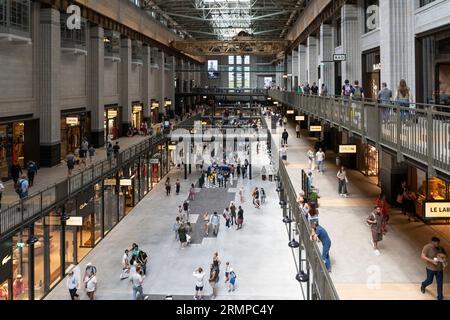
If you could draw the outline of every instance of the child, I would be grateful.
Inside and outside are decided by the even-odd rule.
[[[236,275],[233,269],[231,267],[229,275],[229,288],[228,292],[235,291],[235,287]]]

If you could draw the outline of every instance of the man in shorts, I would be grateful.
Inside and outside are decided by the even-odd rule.
[[[194,271],[193,275],[196,279],[195,295],[194,298],[196,300],[201,300],[202,298],[203,290],[204,286],[204,282],[205,274],[202,268],[200,266],[198,269]]]

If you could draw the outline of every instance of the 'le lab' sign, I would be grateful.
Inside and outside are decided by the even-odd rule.
[[[425,205],[425,218],[430,219],[450,219],[450,202],[426,202]]]

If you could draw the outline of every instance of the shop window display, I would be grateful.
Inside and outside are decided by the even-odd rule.
[[[39,218],[34,224],[34,235],[39,241],[34,244],[34,296],[37,301],[42,298],[46,292],[44,285],[45,281],[44,260],[44,220]]]
[[[61,278],[61,237],[61,221],[59,212],[55,210],[49,213],[45,218],[45,227],[47,228],[48,240],[49,245],[48,246],[49,271],[50,279],[49,278],[50,289],[54,287]]]
[[[102,233],[101,235],[102,230],[103,218],[102,219],[103,213],[103,201],[102,184],[100,183],[94,186],[95,193],[94,200],[95,213],[94,218],[95,222],[94,229],[95,244],[97,244],[100,239],[102,238]]]
[[[9,300],[9,294],[8,285],[8,281],[3,281],[5,282],[0,283],[0,301]]]
[[[29,258],[28,260],[29,246],[26,244],[29,234],[28,230],[22,230],[13,237],[13,245],[12,249],[13,255],[13,300],[29,300],[29,291],[30,287],[29,280]]]
[[[4,179],[8,179],[10,176],[9,167],[14,163],[18,163],[22,167],[24,167],[25,148],[24,143],[25,138],[24,131],[25,124],[23,122],[15,123],[0,125],[0,178]]]
[[[438,178],[434,177],[433,177],[429,179],[428,184],[429,195],[428,199],[432,201],[442,201],[450,199],[449,195],[450,189],[450,184],[448,184],[444,181]]]

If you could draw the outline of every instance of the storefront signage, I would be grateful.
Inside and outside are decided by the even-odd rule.
[[[333,60],[336,61],[346,61],[346,54],[334,54],[333,56]]]
[[[169,150],[176,150],[176,147],[178,146],[174,145],[169,145]]]
[[[310,126],[310,132],[322,132],[322,126]]]
[[[84,217],[94,213],[95,209],[94,204],[94,189],[92,188],[93,189],[80,193],[77,197],[77,202],[76,200],[77,210],[76,215],[79,216]]]
[[[66,120],[66,124],[69,125],[75,126],[79,125],[79,118],[77,117],[67,117]]]
[[[118,113],[118,111],[116,110],[108,110],[108,111],[107,115],[108,119],[113,119],[117,117]]]
[[[70,219],[66,221],[66,226],[82,226],[83,224],[83,217],[75,216],[73,216],[69,218]]]
[[[428,219],[450,219],[450,202],[425,202],[425,218]]]
[[[116,179],[105,179],[104,181],[104,185],[107,186],[115,186],[117,183]]]
[[[168,107],[166,106],[171,106],[172,104],[172,102],[170,101],[165,101],[165,106]]]
[[[287,110],[287,114],[290,115],[294,114],[296,112],[293,110]]]
[[[60,226],[61,224],[61,217],[59,216],[46,216],[45,219],[45,225],[50,226]]]
[[[120,185],[123,186],[132,186],[132,180],[130,179],[121,179],[120,181]]]
[[[296,121],[305,121],[305,116],[296,116]]]
[[[357,153],[357,146],[355,145],[340,145],[339,148],[339,153],[342,154],[353,154]]]
[[[4,282],[6,280],[11,276],[12,272],[12,243],[11,239],[8,239],[1,242],[0,243],[0,283]]]
[[[279,103],[280,102],[276,101],[275,100],[274,105],[279,105]]]
[[[159,164],[159,159],[150,159],[150,164]]]
[[[151,109],[154,109],[159,108],[159,103],[157,102],[153,102],[151,105]]]
[[[136,105],[134,106],[133,107],[133,111],[134,113],[139,112],[143,111],[142,110],[142,106],[140,105]]]
[[[373,64],[373,69],[374,71],[379,70],[381,70],[381,63],[376,63],[378,64]]]

